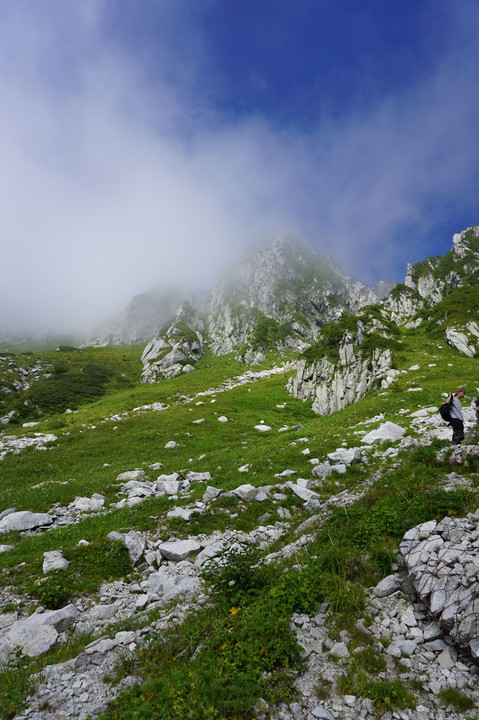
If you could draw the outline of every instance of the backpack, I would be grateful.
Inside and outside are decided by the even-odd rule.
[[[449,423],[451,420],[451,416],[450,414],[454,396],[451,392],[451,399],[449,403],[444,403],[440,406],[439,411],[440,414],[443,420]]]

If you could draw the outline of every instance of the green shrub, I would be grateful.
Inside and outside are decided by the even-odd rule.
[[[27,696],[33,693],[34,689],[34,684],[31,678],[31,673],[28,667],[31,658],[22,655],[20,649],[18,649],[16,655],[10,660],[0,667],[0,716],[6,720],[9,720],[19,713],[25,705]]]
[[[367,683],[366,690],[366,696],[370,698],[377,709],[383,712],[395,708],[400,709],[415,708],[416,702],[414,695],[399,681],[381,680],[372,680]]]
[[[220,604],[225,603],[228,607],[234,605],[240,605],[257,594],[266,584],[271,574],[266,566],[258,564],[259,554],[258,549],[250,545],[239,549],[233,548],[225,552],[218,561],[209,563],[203,571],[202,576],[211,594]]]
[[[30,588],[30,593],[39,600],[40,604],[49,609],[58,609],[64,607],[72,598],[75,588],[75,584],[73,576],[66,570],[53,570],[50,575],[44,579],[37,580]]]
[[[70,562],[69,568],[62,570],[55,570],[45,579],[41,579],[29,584],[26,588],[28,592],[39,600],[41,604],[50,609],[58,609],[71,601],[74,596],[84,593],[93,593],[103,581],[110,581],[126,575],[131,571],[131,564],[127,550],[122,542],[112,542],[106,539],[91,542],[88,546],[80,546],[65,551],[64,555]]]
[[[474,701],[469,697],[456,688],[450,687],[445,687],[439,693],[439,699],[441,704],[446,707],[451,706],[458,712],[462,712],[473,709],[475,705]]]
[[[251,344],[254,350],[261,348],[265,350],[273,347],[293,333],[292,327],[290,323],[284,323],[280,325],[277,321],[272,318],[261,315],[256,323],[251,341]]]

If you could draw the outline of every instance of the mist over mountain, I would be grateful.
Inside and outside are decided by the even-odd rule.
[[[121,313],[106,320],[95,327],[85,342],[89,345],[100,346],[126,344],[133,344],[145,342],[149,339],[168,321],[172,319],[178,307],[187,295],[178,288],[165,286],[135,296]]]

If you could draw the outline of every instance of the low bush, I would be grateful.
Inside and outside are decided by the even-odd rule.
[[[450,706],[457,712],[464,712],[473,709],[475,706],[475,702],[468,696],[456,688],[451,687],[447,687],[440,690],[438,698],[439,697],[440,704],[446,707]]]
[[[87,546],[76,547],[65,551],[65,556],[70,562],[68,569],[52,571],[46,579],[42,578],[27,585],[27,591],[39,600],[41,604],[50,609],[56,609],[62,607],[73,599],[76,595],[94,592],[104,580],[110,581],[126,575],[131,571],[131,564],[127,550],[122,542],[112,542],[106,539],[102,539],[91,543]]]

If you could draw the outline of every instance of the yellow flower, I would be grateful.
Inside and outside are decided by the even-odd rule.
[[[230,610],[230,614],[235,615],[240,611],[240,608],[232,607]]]

